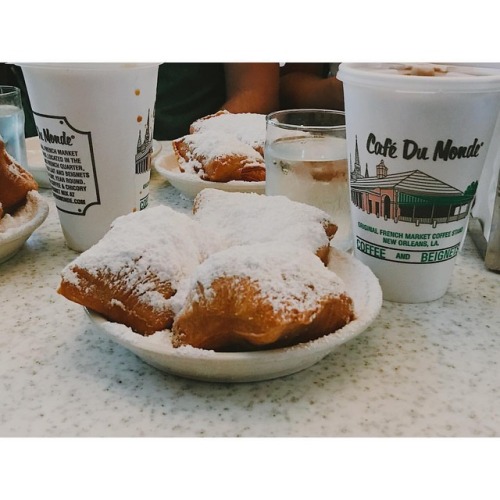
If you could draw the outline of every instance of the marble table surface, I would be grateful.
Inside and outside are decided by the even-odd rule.
[[[378,318],[363,334],[341,346],[313,367],[293,375],[265,382],[238,384],[198,382],[166,374],[146,364],[124,348],[94,333],[83,308],[56,294],[61,269],[77,255],[65,245],[50,190],[40,189],[50,205],[49,217],[14,257],[0,266],[0,437],[134,437],[138,436],[221,437],[393,437],[500,436],[500,276],[486,269],[469,236],[460,254],[450,289],[442,299],[426,304],[401,304],[385,302]],[[165,203],[182,211],[189,211],[192,204],[153,171],[151,186],[151,204]]]

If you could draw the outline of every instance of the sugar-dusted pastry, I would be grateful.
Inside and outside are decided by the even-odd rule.
[[[209,188],[201,191],[195,199],[193,209],[195,219],[208,229],[218,232],[233,245],[244,245],[256,243],[273,242],[277,244],[286,243],[293,243],[309,250],[317,255],[326,264],[328,260],[329,248],[329,242],[337,230],[337,226],[330,220],[330,216],[325,212],[315,207],[291,200],[283,196],[269,196],[252,193],[228,192]]]
[[[353,302],[346,292],[342,280],[333,272],[324,266],[320,259],[306,249],[290,244],[267,243],[243,246],[235,246],[212,255],[195,270],[186,302],[174,321],[172,342],[175,348],[184,345],[218,351],[240,351],[281,347],[315,339],[339,329],[354,319]]]
[[[205,132],[188,135],[173,141],[172,145],[181,171],[195,173],[205,180],[215,182],[227,182],[235,180],[242,181],[265,181],[265,164],[262,155],[256,151],[250,146],[240,141],[233,136],[225,133]]]
[[[183,288],[186,278],[190,277],[196,267],[211,253],[221,248],[221,242],[216,234],[209,234],[189,216],[175,211],[165,206],[159,206],[120,217],[114,221],[110,230],[97,244],[81,254],[63,270],[58,292],[70,300],[92,309],[112,321],[123,323],[142,335],[148,335],[171,326],[175,312],[184,301]]]
[[[44,210],[43,206],[45,203],[38,191],[32,190],[27,193],[24,203],[16,206],[16,208],[7,213],[2,213],[2,207],[0,203],[0,240],[2,235],[8,233],[9,230],[14,230],[28,223],[33,220],[37,213],[41,214]],[[48,205],[46,211],[48,212]]]
[[[264,148],[266,132],[266,118],[264,114],[248,113],[231,113],[224,110],[216,113],[199,119],[190,126],[190,133],[193,134],[202,132],[213,131],[232,135],[242,142],[250,146],[256,150],[262,155],[264,154]]]
[[[17,162],[6,151],[4,142],[0,140],[0,203],[4,212],[8,212],[26,201],[27,192],[38,189],[38,185],[32,175],[28,172]]]

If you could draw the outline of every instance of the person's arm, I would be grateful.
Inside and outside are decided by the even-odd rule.
[[[344,110],[343,83],[334,76],[326,77],[322,76],[322,70],[323,64],[309,63],[292,63],[284,65],[280,78],[280,104],[282,108],[320,108]]]
[[[279,103],[279,63],[226,63],[225,67],[227,99],[222,108],[234,113],[243,112],[249,112],[263,114],[269,113],[278,109]]]

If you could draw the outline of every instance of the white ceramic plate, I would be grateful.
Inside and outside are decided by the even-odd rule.
[[[0,223],[0,263],[4,262],[12,257],[19,251],[22,246],[35,230],[43,223],[47,216],[49,211],[49,204],[36,192],[31,192],[33,199],[32,210],[24,209],[20,209],[15,217],[12,218],[12,225],[5,230],[1,229],[1,225],[7,225],[5,220]],[[23,222],[18,224],[14,221],[18,218]]]
[[[41,188],[51,188],[50,183],[38,137],[34,136],[26,139],[27,160],[28,164],[26,168],[33,176]]]
[[[151,157],[154,159],[161,151],[162,149],[162,145],[159,141],[155,140],[153,140],[152,143],[152,153]]]
[[[188,198],[193,199],[202,190],[206,188],[213,188],[231,192],[254,192],[260,194],[265,194],[265,181],[259,182],[233,181],[222,183],[206,181],[194,174],[181,172],[178,165],[177,160],[170,141],[164,141],[162,151],[154,161],[154,166],[160,175],[167,179],[170,183],[173,186]]]
[[[259,381],[281,377],[306,369],[319,361],[340,345],[362,333],[376,319],[382,304],[382,293],[378,280],[366,266],[349,254],[332,248],[329,267],[337,273],[344,281],[355,305],[356,319],[342,329],[316,340],[286,348],[264,351],[227,353],[221,353],[188,347],[173,348],[170,339],[170,331],[165,330],[148,337],[141,336],[125,326],[109,322],[99,315],[86,309],[95,330],[130,350],[147,363],[163,371],[188,378],[199,380],[217,382],[246,382]]]

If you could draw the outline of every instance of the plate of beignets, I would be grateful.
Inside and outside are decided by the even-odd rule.
[[[154,162],[154,166],[157,172],[182,194],[190,199],[194,199],[198,193],[204,189],[211,188],[230,192],[265,193],[265,180],[255,181],[243,180],[243,176],[249,178],[259,170],[261,173],[264,168],[263,160],[255,166],[242,165],[238,165],[240,180],[227,180],[223,182],[210,181],[202,178],[199,173],[189,169],[182,171],[179,165],[179,160],[174,149],[171,141],[164,141],[161,153],[157,157]],[[227,164],[211,164],[215,175],[225,175]],[[237,157],[235,162],[240,162]],[[230,158],[229,162],[234,161]]]
[[[164,142],[165,147],[163,152],[154,162],[157,171],[184,195],[192,199],[203,189],[209,187],[229,191],[251,192],[264,193],[266,172],[263,153],[265,138],[265,115],[249,113],[230,113],[226,111],[221,111],[216,114],[201,118],[190,125],[190,133],[172,141]]]
[[[161,205],[121,217],[114,222],[110,231],[94,246],[81,254],[63,270],[58,292],[67,298],[84,306],[95,330],[124,346],[152,365],[166,372],[201,380],[242,382],[268,379],[290,374],[310,366],[325,356],[336,346],[361,333],[377,315],[383,299],[378,281],[368,268],[351,256],[329,247],[337,227],[322,210],[278,196],[271,197],[252,193],[231,193],[207,188],[195,198],[192,217]]]
[[[44,221],[48,215],[49,207],[47,203],[37,191],[38,185],[34,177],[9,155],[5,148],[5,144],[0,139],[0,264],[14,256],[31,235]]]
[[[347,294],[352,298],[355,318],[341,328],[315,339],[280,348],[245,351],[220,352],[184,345],[174,348],[172,330],[163,330],[146,337],[137,334],[122,324],[107,321],[104,317],[86,308],[86,310],[95,331],[125,347],[147,363],[167,373],[197,380],[215,382],[253,382],[273,379],[293,374],[313,366],[341,345],[353,339],[365,331],[376,318],[382,303],[382,296],[378,280],[367,267],[351,255],[331,247],[330,262],[327,269],[334,273],[343,283]]]

